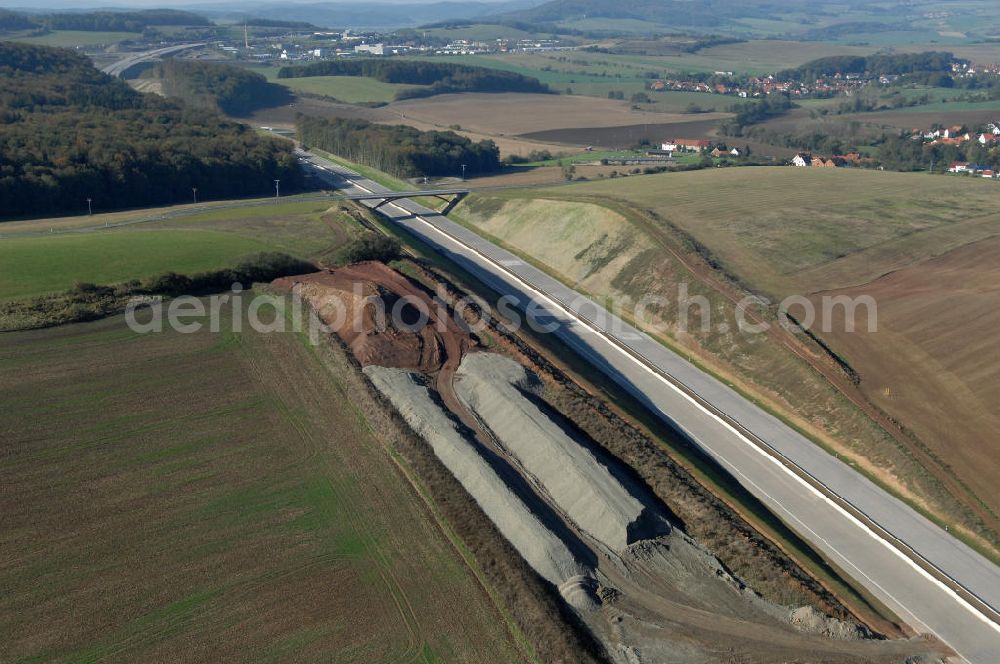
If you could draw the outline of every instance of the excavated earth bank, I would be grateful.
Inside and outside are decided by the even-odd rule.
[[[538,398],[539,380],[517,361],[502,355],[482,352],[480,341],[445,306],[413,282],[383,264],[370,262],[276,281],[274,285],[298,293],[349,347],[373,386],[384,395],[531,567],[559,590],[616,662],[689,662],[744,661],[901,661],[915,649],[903,642],[857,642],[868,634],[863,626],[831,618],[810,607],[789,608],[765,601],[721,565],[717,558],[669,522],[667,509],[619,462],[586,440]]]

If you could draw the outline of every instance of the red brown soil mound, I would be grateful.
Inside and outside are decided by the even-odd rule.
[[[342,268],[276,280],[274,285],[294,291],[305,300],[351,349],[358,361],[364,366],[373,365],[411,369],[429,373],[440,371],[449,378],[458,366],[464,353],[476,345],[475,340],[452,319],[451,311],[404,276],[381,263],[364,262]]]

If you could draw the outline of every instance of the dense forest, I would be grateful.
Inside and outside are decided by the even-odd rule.
[[[26,15],[0,8],[0,32],[29,30],[41,27],[40,24],[34,21]]]
[[[30,15],[0,10],[0,30],[12,31],[16,30],[35,29],[95,31],[141,32],[152,26],[195,26],[206,27],[214,25],[206,18],[190,12],[164,9],[153,9],[137,11],[105,11],[35,15]]]
[[[304,145],[313,146],[400,177],[425,176],[448,176],[462,173],[463,163],[469,175],[495,171],[500,167],[498,147],[490,140],[475,143],[453,132],[430,131],[424,132],[411,127],[375,124],[363,120],[340,118],[321,118],[299,115],[297,121],[298,137]]]
[[[283,67],[278,73],[278,78],[290,78],[320,76],[349,76],[370,77],[388,83],[421,85],[430,87],[404,90],[397,94],[397,98],[410,98],[457,92],[513,92],[546,93],[551,91],[537,79],[516,73],[480,67],[448,63],[391,59],[359,59],[322,61],[302,66]]]
[[[97,211],[189,201],[196,186],[202,199],[263,195],[273,190],[273,178],[282,179],[282,191],[300,188],[303,179],[290,143],[258,135],[245,126],[225,120],[215,113],[189,108],[180,103],[135,92],[123,82],[97,71],[85,57],[64,49],[0,42],[0,216],[10,217],[86,211],[88,197]]]
[[[839,74],[860,74],[867,73],[874,76],[887,75],[905,75],[919,73],[949,73],[955,58],[951,52],[935,52],[887,55],[883,54],[867,56],[830,56],[808,62],[797,68],[781,72],[776,76],[781,80],[795,80],[810,81]]]
[[[168,96],[180,98],[190,106],[217,111],[236,116],[245,115],[259,108],[287,103],[293,98],[286,88],[268,82],[264,76],[240,67],[225,64],[176,59],[169,59],[157,64],[147,75],[161,80],[163,93]]]

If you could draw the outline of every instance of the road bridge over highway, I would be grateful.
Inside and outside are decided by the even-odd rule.
[[[378,209],[384,205],[397,201],[419,197],[435,197],[447,202],[446,206],[439,214],[446,215],[453,210],[455,206],[469,194],[471,190],[445,189],[437,190],[423,190],[376,193],[336,195],[330,198],[338,200],[363,201],[373,201],[377,203],[371,209]]]

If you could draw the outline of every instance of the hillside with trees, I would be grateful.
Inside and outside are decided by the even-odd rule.
[[[868,74],[873,76],[890,75],[905,75],[950,72],[952,63],[956,60],[951,52],[928,51],[929,52],[901,54],[880,54],[868,56],[833,56],[817,59],[806,63],[797,68],[781,72],[776,76],[780,80],[795,80],[810,81],[839,74]]]
[[[169,59],[158,63],[148,74],[161,82],[163,92],[166,96],[179,98],[191,106],[225,113],[236,116],[245,115],[257,109],[289,102],[293,98],[286,88],[268,82],[264,76],[240,67],[219,63],[213,63],[179,59]]]
[[[369,77],[386,83],[420,85],[426,87],[400,91],[397,95],[399,99],[430,96],[440,94],[466,92],[506,92],[549,93],[549,88],[537,79],[512,72],[475,66],[415,60],[381,59],[360,59],[322,61],[302,66],[283,67],[278,73],[278,78],[290,78],[324,76],[346,76]]]
[[[40,27],[38,23],[32,20],[27,15],[0,8],[0,32],[16,31],[36,29]]]
[[[190,201],[193,187],[198,187],[200,197],[217,199],[268,194],[273,188],[273,179],[281,179],[283,191],[299,188],[303,179],[290,143],[259,135],[245,126],[225,120],[216,114],[154,96],[138,94],[122,81],[98,72],[86,58],[66,49],[0,42],[0,213],[4,218],[86,211],[88,197],[97,211]]]
[[[499,151],[493,141],[486,140],[476,143],[451,131],[436,131],[424,132],[408,126],[375,124],[360,119],[332,118],[327,119],[301,115],[297,119],[298,137],[304,145],[314,146],[356,162],[378,169],[398,177],[429,176],[446,176],[461,173],[463,163],[468,174],[480,174],[494,171],[500,168]]]
[[[141,32],[153,26],[181,26],[210,27],[215,25],[205,17],[191,12],[165,9],[155,9],[135,11],[106,11],[57,13],[36,15],[0,9],[0,31],[14,31],[36,29],[85,31],[94,32]]]

